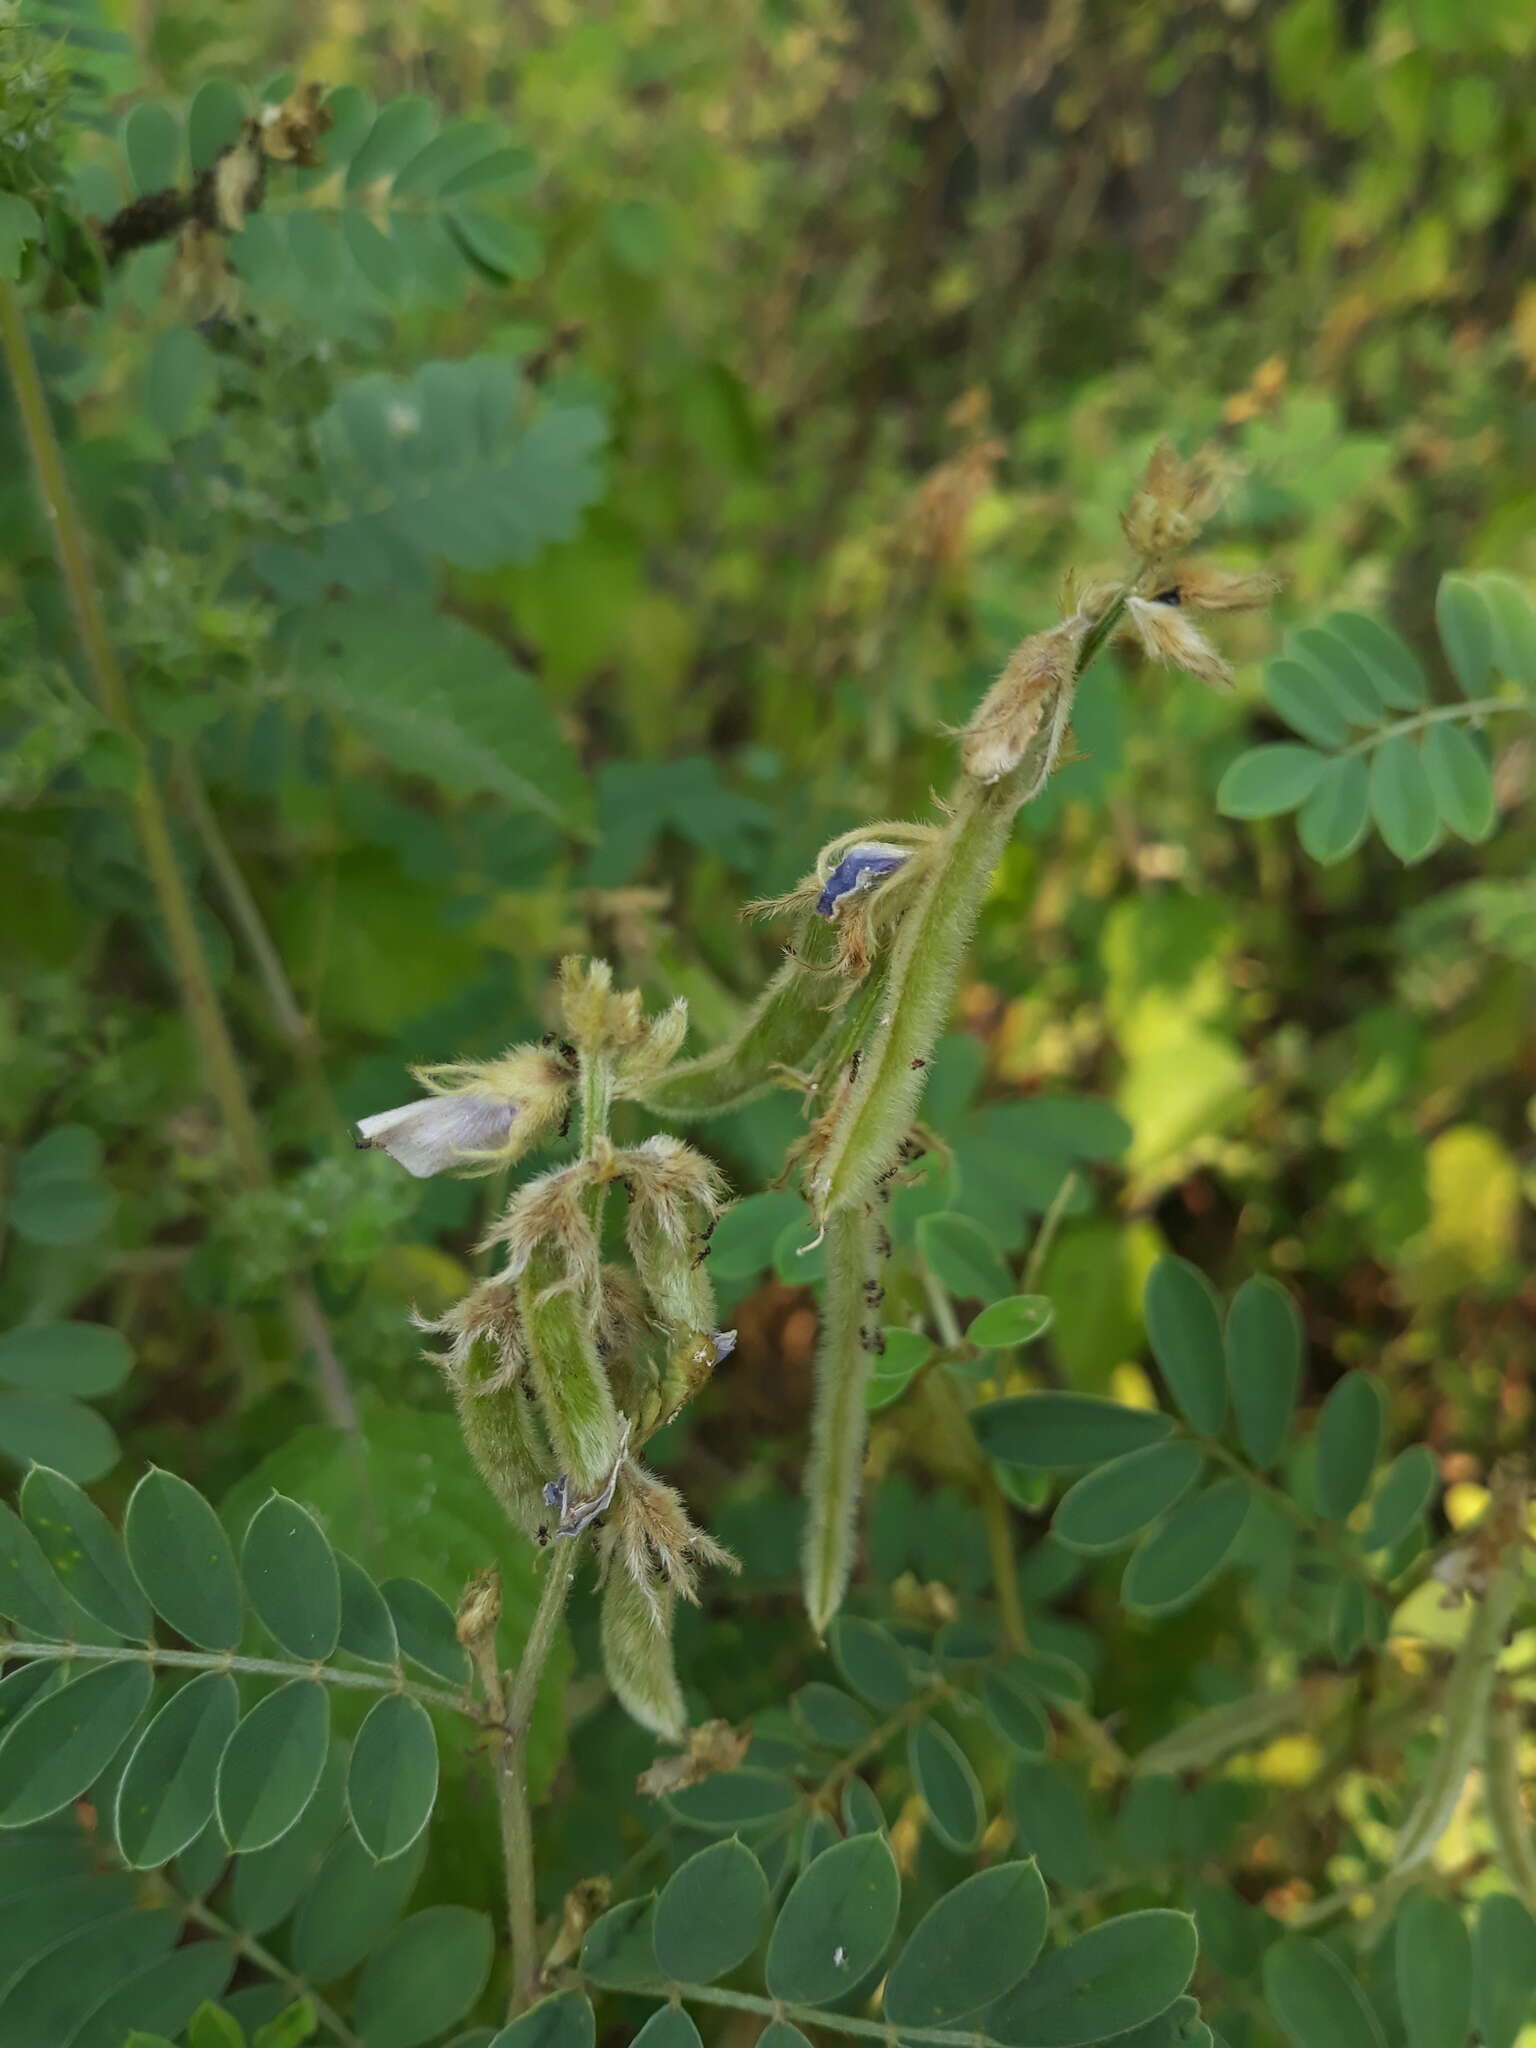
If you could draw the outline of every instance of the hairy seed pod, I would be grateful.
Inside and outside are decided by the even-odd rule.
[[[714,1293],[701,1252],[704,1232],[712,1227],[723,1206],[727,1190],[718,1168],[691,1147],[668,1134],[658,1134],[619,1156],[630,1192],[626,1238],[635,1270],[648,1298],[654,1319],[671,1335],[709,1330],[715,1323]]]
[[[621,1425],[609,1383],[597,1350],[595,1322],[586,1288],[582,1287],[562,1249],[546,1241],[531,1249],[519,1283],[519,1306],[530,1368],[554,1459],[574,1499],[601,1494],[622,1451]]]
[[[783,1070],[802,1070],[828,1034],[843,986],[836,971],[838,940],[835,926],[814,915],[793,935],[790,952],[733,1038],[711,1053],[675,1065],[635,1096],[657,1113],[683,1119],[721,1114],[757,1097],[781,1079]]]
[[[892,942],[880,1011],[865,1045],[856,1077],[818,1151],[807,1189],[814,1212],[824,1222],[838,1209],[867,1200],[915,1118],[932,1050],[948,1019],[960,973],[986,893],[1020,806],[1039,792],[1061,747],[1076,682],[1121,621],[1125,598],[1116,591],[1099,619],[1083,634],[1073,680],[1058,691],[1055,706],[1013,770],[990,784],[970,784],[960,795],[942,838],[930,848],[914,895]]]
[[[822,1220],[845,1206],[865,1202],[912,1122],[923,1091],[926,1061],[948,1019],[960,971],[989,882],[1005,845],[1031,764],[1027,757],[1018,769],[991,785],[972,785],[961,797],[950,826],[894,939],[881,1009],[864,1049],[857,1076],[817,1162],[807,1191],[813,1208]]]
[[[681,1741],[687,1725],[686,1710],[674,1666],[671,1637],[674,1600],[669,1588],[649,1600],[627,1571],[617,1567],[610,1570],[601,1595],[600,1630],[605,1673],[620,1704],[640,1724],[664,1740]]]
[[[545,1517],[542,1488],[554,1471],[554,1461],[537,1415],[521,1384],[509,1380],[497,1349],[488,1337],[475,1338],[451,1382],[463,1438],[481,1475],[517,1527],[532,1538]]]
[[[820,1638],[839,1608],[849,1578],[857,1540],[857,1521],[867,1429],[865,1391],[872,1353],[865,1337],[866,1291],[876,1280],[876,1225],[863,1205],[841,1209],[829,1219],[826,1231],[826,1287],[817,1355],[811,1450],[806,1473],[807,1518],[802,1555],[804,1598],[813,1629]]]

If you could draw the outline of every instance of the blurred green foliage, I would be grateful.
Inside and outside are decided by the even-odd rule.
[[[1090,576],[1117,557],[1117,518],[1150,447],[1217,440],[1240,476],[1226,509],[1223,556],[1285,578],[1277,616],[1244,618],[1228,634],[1239,686],[1230,698],[1151,668],[1127,649],[1093,672],[1075,721],[1079,757],[1023,815],[923,1114],[943,1140],[892,1221],[894,1327],[925,1315],[924,1269],[964,1303],[1036,1291],[1052,1300],[1028,1369],[1064,1389],[1151,1400],[1143,1289],[1170,1249],[1230,1291],[1257,1274],[1278,1278],[1305,1319],[1304,1410],[1368,1366],[1384,1392],[1391,1444],[1426,1439],[1459,1518],[1502,1454],[1530,1441],[1536,897],[1528,726],[1488,725],[1491,808],[1460,837],[1340,834],[1321,866],[1265,794],[1217,808],[1233,764],[1291,742],[1286,638],[1340,612],[1391,625],[1442,703],[1478,658],[1442,608],[1442,574],[1536,579],[1536,289],[1528,169],[1536,149],[1536,18],[1519,0],[543,1],[237,8],[40,1],[0,13],[0,278],[18,278],[93,568],[273,1173],[243,1176],[200,1068],[127,804],[136,748],[101,710],[32,481],[20,418],[0,399],[0,1454],[61,1466],[115,1511],[147,1460],[248,1513],[268,1482],[323,1509],[370,1570],[406,1566],[451,1602],[487,1533],[455,1467],[450,1530],[394,1470],[420,1442],[457,1445],[408,1312],[438,1313],[478,1270],[497,1189],[406,1180],[376,1155],[353,1153],[347,1121],[408,1094],[411,1062],[488,1055],[550,1021],[539,1012],[551,964],[592,949],[656,1002],[688,998],[696,1044],[724,1035],[776,960],[773,932],[742,921],[861,819],[925,811],[963,718],[1020,634],[1049,623],[1068,571]],[[763,1189],[800,1133],[790,1090],[708,1128],[746,1201],[720,1227],[714,1272],[742,1338],[663,1462],[741,1557],[744,1577],[682,1616],[678,1650],[691,1708],[754,1723],[770,1764],[789,1718],[778,1702],[824,1676],[795,1603],[798,1479],[814,1324],[802,1210]],[[1007,1475],[1041,1652],[1072,1658],[1130,1748],[1371,1623],[1310,1598],[1294,1642],[1250,1625],[1274,1529],[1250,1522],[1236,1571],[1155,1630],[1116,1602],[1117,1570],[1074,1556],[1047,1536],[1038,1475]],[[1390,1742],[1327,1782],[1315,1821],[1281,1820],[1278,1844],[1243,1805],[1253,1776],[1179,1794],[1191,1862],[1237,1872],[1231,1888],[1193,1880],[1218,1987],[1259,1982],[1263,1942],[1248,1917],[1290,1886],[1323,1893],[1369,1865],[1399,1771]],[[859,1610],[921,1631],[986,1603],[986,1541],[922,1381],[885,1364]],[[683,1851],[632,1794],[648,1740],[580,1677],[542,1894],[654,1856],[647,1882]],[[259,205],[104,261],[101,228],[164,187],[191,188],[294,77],[330,91],[315,164],[274,155]],[[1154,1863],[1083,1760],[1031,1765],[1028,1811],[1090,1816],[1019,1832],[1073,1895]],[[497,1874],[480,1759],[455,1752],[449,1810],[415,1904],[496,1909]],[[316,1421],[327,1348],[361,1412],[368,1471],[353,1472]],[[1292,1956],[1263,1975],[1271,2012],[1334,2010],[1327,1967]],[[282,1307],[297,1276],[325,1337],[306,1356]],[[1236,1993],[1228,2048],[1278,2038]],[[909,1867],[942,1891],[957,1865],[925,1837]],[[579,1604],[572,1623],[577,1673],[592,1674],[594,1620]]]

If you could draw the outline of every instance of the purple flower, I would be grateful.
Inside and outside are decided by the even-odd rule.
[[[826,879],[816,905],[817,913],[827,919],[835,918],[846,900],[869,889],[899,868],[908,858],[907,850],[882,842],[872,841],[852,846],[841,858]]]

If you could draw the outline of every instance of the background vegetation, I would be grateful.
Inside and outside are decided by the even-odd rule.
[[[1118,647],[1084,685],[1073,761],[1025,813],[992,891],[923,1114],[946,1142],[891,1206],[900,1273],[884,1315],[952,1352],[960,1401],[1032,1384],[1158,1404],[1142,1291],[1166,1252],[1231,1294],[1260,1275],[1283,1283],[1304,1323],[1301,1445],[1334,1385],[1363,1367],[1385,1395],[1385,1445],[1427,1442],[1437,1483],[1408,1623],[1382,1631],[1273,1575],[1274,1527],[1253,1519],[1230,1571],[1160,1624],[1121,1603],[1119,1570],[1048,1535],[1055,1481],[1006,1467],[1019,1581],[1004,1594],[930,1353],[888,1354],[852,1609],[914,1646],[1018,1600],[1034,1647],[1079,1674],[1025,1796],[967,1718],[990,1859],[1035,1853],[1074,1933],[1115,1908],[1190,1907],[1201,1923],[1204,2008],[1231,2048],[1296,2036],[1261,1969],[1286,1920],[1376,1873],[1430,1752],[1443,1615],[1426,1563],[1484,1511],[1495,1464],[1530,1441],[1536,927],[1529,721],[1490,719],[1492,804],[1455,830],[1422,804],[1310,857],[1291,819],[1224,816],[1217,788],[1246,749],[1294,740],[1272,666],[1317,619],[1343,610],[1394,626],[1441,702],[1536,682],[1521,581],[1534,575],[1533,18],[1516,0],[1287,0],[1274,5],[713,4],[220,8],[172,4],[28,10],[68,51],[0,17],[0,271],[20,284],[101,604],[237,1064],[210,1093],[207,1017],[146,885],[141,754],[91,672],[10,400],[0,411],[4,1142],[0,1453],[77,1479],[115,1520],[149,1464],[192,1481],[238,1538],[273,1487],[305,1503],[376,1578],[415,1578],[452,1605],[472,1572],[499,1563],[514,1657],[538,1573],[474,1474],[409,1310],[440,1315],[477,1274],[500,1183],[414,1180],[348,1142],[348,1122],[406,1098],[410,1062],[490,1055],[549,1026],[544,990],[561,954],[602,953],[654,1008],[685,995],[697,1045],[724,1038],[778,956],[741,904],[791,888],[827,840],[871,817],[919,815],[954,774],[951,738],[1019,636],[1053,622],[1062,577],[1116,563],[1120,513],[1155,441],[1218,442],[1238,474],[1218,533],[1223,560],[1285,579],[1277,610],[1232,622],[1237,688],[1222,697]],[[702,1130],[744,1202],[720,1224],[711,1267],[738,1348],[655,1458],[745,1567],[680,1618],[679,1661],[692,1718],[753,1724],[756,1768],[794,1772],[793,1693],[834,1675],[805,1628],[795,1561],[818,1298],[799,1195],[766,1189],[802,1122],[782,1090]],[[597,1873],[646,1890],[705,1839],[633,1791],[656,1746],[606,1694],[588,1595],[578,1593],[534,1733],[543,1909]],[[477,1742],[441,1734],[439,1818],[366,1938],[306,1967],[302,1927],[272,1937],[299,1981],[344,1981],[401,1909],[500,1914],[494,1802]],[[263,188],[200,229],[102,253],[98,224],[211,166],[248,109],[281,103],[295,77],[330,89],[328,133],[274,144]],[[1122,1766],[1201,1711],[1327,1668],[1289,1720],[1177,1763],[1179,1811],[1130,1818]],[[901,1745],[866,1770],[915,1898],[944,1896],[977,1856],[926,1825],[915,1763]],[[1046,1295],[1051,1328],[1000,1375],[958,1339],[976,1303]],[[1438,1864],[1472,1901],[1511,1888],[1484,1825],[1459,1807]],[[836,1834],[827,1800],[772,1813],[776,1884]],[[1361,1966],[1377,2028],[1428,2048],[1392,1987],[1390,1938]],[[224,2002],[252,2032],[296,1990],[244,1960]],[[502,1981],[395,2048],[496,2018]],[[387,2048],[377,1988],[338,2025]],[[340,1812],[317,1801],[301,1824],[317,1866]],[[1523,1700],[1533,1638],[1517,1634],[1505,1678]],[[189,1897],[232,1883],[212,1848]],[[616,2041],[647,2010],[608,2001]]]

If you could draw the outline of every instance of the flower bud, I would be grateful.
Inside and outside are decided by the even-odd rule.
[[[1121,526],[1132,549],[1143,559],[1156,559],[1185,549],[1197,536],[1224,496],[1230,479],[1214,449],[1203,450],[1186,464],[1165,440],[1155,448],[1127,512],[1121,516]]]
[[[567,956],[560,966],[560,1001],[564,1027],[580,1052],[587,1057],[616,1054],[637,1046],[646,1034],[642,1000],[639,991],[616,992],[612,986],[612,967],[607,961]]]
[[[647,1023],[638,1041],[619,1054],[615,1067],[615,1092],[622,1097],[641,1095],[674,1061],[685,1039],[688,1025],[688,1006],[685,999],[679,997],[666,1009]]]
[[[424,1099],[364,1119],[356,1126],[358,1148],[383,1149],[417,1178],[452,1170],[467,1174],[486,1173],[512,1162],[559,1129],[568,1107],[574,1073],[556,1051],[544,1046],[516,1047],[496,1061],[415,1068],[412,1073],[431,1091]]]

